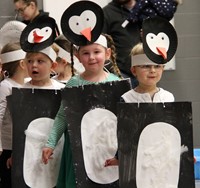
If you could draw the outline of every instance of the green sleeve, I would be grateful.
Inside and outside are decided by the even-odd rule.
[[[49,136],[48,139],[46,146],[52,148],[53,150],[56,146],[59,140],[67,128],[67,122],[66,117],[64,111],[62,102],[61,101],[61,105],[57,114],[55,118],[55,120]]]

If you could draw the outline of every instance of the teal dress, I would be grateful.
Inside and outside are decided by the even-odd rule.
[[[76,188],[75,176],[72,158],[72,153],[70,145],[70,141],[68,132],[67,127],[67,118],[65,117],[64,108],[63,110],[63,105],[62,102],[59,110],[56,116],[54,124],[52,129],[46,146],[52,148],[53,150],[56,146],[63,133],[65,133],[65,140],[62,157],[60,168],[60,170],[57,183],[57,188]],[[84,85],[94,84],[98,84],[98,82],[90,82],[81,78],[79,75],[78,75],[71,78],[66,85],[66,87],[72,87]],[[115,81],[120,79],[115,75],[111,73],[110,72],[104,82]]]

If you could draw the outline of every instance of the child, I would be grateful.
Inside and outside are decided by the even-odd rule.
[[[120,78],[111,73],[105,71],[104,68],[105,61],[109,59],[112,53],[111,48],[108,48],[107,40],[105,36],[100,35],[102,30],[103,24],[103,12],[100,6],[90,1],[80,1],[71,5],[63,14],[61,20],[61,25],[62,31],[66,38],[68,38],[71,42],[77,46],[77,56],[79,60],[82,64],[85,69],[85,71],[80,74],[73,77],[67,82],[66,87],[75,87],[84,85],[95,84],[117,80]],[[57,183],[57,188],[75,188],[76,186],[74,170],[72,159],[72,155],[70,146],[70,142],[67,127],[67,121],[65,115],[62,102],[60,108],[56,116],[55,121],[47,142],[46,146],[43,150],[42,157],[43,162],[47,164],[60,137],[65,133],[65,142],[62,159],[60,172]],[[74,18],[77,13],[82,16],[74,22]],[[88,12],[87,7],[91,7]],[[88,16],[88,17],[92,19],[84,19]],[[73,67],[73,60],[72,65]]]
[[[54,29],[55,27],[55,21],[48,17],[33,22],[28,25],[23,31],[21,35],[20,42],[22,49],[27,52],[25,59],[27,66],[29,75],[31,79],[29,82],[25,83],[24,87],[29,88],[55,89],[59,89],[64,87],[64,84],[60,83],[55,80],[50,78],[51,71],[55,68],[57,55],[53,43],[56,36],[56,33]]]
[[[71,42],[66,39],[63,35],[61,35],[57,37],[54,42],[56,44],[57,50],[57,60],[56,58],[57,65],[54,69],[54,71],[58,74],[53,77],[52,78],[62,83],[64,83],[66,84],[69,79],[76,74],[78,74],[84,71],[84,68],[75,55],[73,56],[74,62],[74,68],[72,68],[71,63],[70,51],[71,47]],[[73,52],[76,53],[76,49],[73,45]]]
[[[111,53],[111,49],[107,47],[107,41],[104,35],[100,35],[97,41],[91,44],[79,47],[78,46],[78,51],[77,56],[79,60],[83,65],[85,69],[85,71],[79,75],[77,75],[71,78],[66,85],[66,87],[74,87],[84,85],[92,84],[96,84],[110,81],[119,80],[119,78],[113,74],[108,72],[104,71],[104,62],[110,58]],[[65,139],[65,147],[63,151],[63,157],[65,157],[66,163],[64,167],[61,163],[61,173],[59,177],[57,187],[68,187],[72,188],[76,186],[75,183],[75,178],[72,161],[69,137],[67,130],[67,123],[63,109],[62,104],[56,117],[54,125],[45,148],[43,150],[43,161],[46,165],[50,159],[54,149],[58,141],[64,132],[66,136]],[[62,170],[66,170],[66,177],[63,177]]]
[[[12,122],[10,113],[8,107],[6,97],[12,94],[12,87],[21,87],[24,83],[24,79],[27,75],[27,70],[26,65],[24,61],[25,53],[21,48],[19,43],[8,43],[2,48],[0,57],[2,62],[2,71],[4,74],[5,78],[1,81],[0,86],[0,152],[2,152],[1,156],[0,157],[0,175],[2,186],[2,187],[11,188],[11,178],[10,161],[12,149]],[[6,164],[8,160],[8,165],[6,165]]]
[[[144,53],[143,50],[142,43],[140,43],[134,47],[131,52],[132,58],[132,65],[131,70],[132,74],[136,77],[139,83],[137,87],[127,92],[122,95],[122,101],[132,103],[130,102],[137,103],[141,103],[139,102],[146,103],[144,102],[150,103],[163,102],[161,103],[168,102],[174,102],[174,98],[173,94],[161,88],[157,87],[157,83],[160,81],[164,69],[164,65],[155,63],[148,58]],[[105,165],[105,167],[109,166],[118,165],[118,153],[116,153],[115,157],[110,159],[106,160]]]
[[[49,47],[45,49],[37,52],[28,52],[26,55],[25,59],[27,66],[28,72],[31,79],[30,81],[24,84],[24,87],[29,88],[34,88],[53,89],[60,89],[64,87],[64,84],[61,83],[55,80],[50,78],[51,70],[55,68],[56,64],[55,59],[56,61],[56,53],[53,49],[52,47]]]

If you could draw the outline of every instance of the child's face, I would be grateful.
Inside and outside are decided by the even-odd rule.
[[[79,61],[82,63],[86,71],[95,72],[102,71],[104,66],[105,60],[109,59],[110,57],[111,51],[108,47],[108,49],[106,49],[102,46],[98,44],[91,44],[86,46],[80,47],[78,54]]]
[[[50,59],[49,57],[42,53],[30,53],[32,54],[28,54],[26,58],[28,72],[30,77],[33,79],[31,80],[40,81],[50,79],[50,75],[52,68],[53,70],[54,64]]]
[[[139,66],[133,66],[131,69],[132,74],[136,77],[139,83],[139,85],[148,86],[156,86],[156,85],[160,80],[164,69],[164,65],[141,65]]]
[[[57,61],[57,65],[54,67],[54,71],[59,74],[60,73],[64,73],[66,69],[66,68],[68,65],[70,69],[70,64],[66,61],[63,59],[58,59],[60,60],[55,60]]]

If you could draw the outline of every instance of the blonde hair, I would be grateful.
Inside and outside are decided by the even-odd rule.
[[[109,47],[111,50],[111,56],[109,60],[112,64],[110,68],[109,67],[109,71],[110,71],[115,74],[120,78],[122,78],[121,72],[120,71],[117,65],[116,60],[116,50],[115,45],[113,39],[110,35],[106,34],[101,34],[106,37],[108,49]]]
[[[144,54],[143,45],[141,42],[137,44],[132,48],[131,53],[132,56],[140,54]]]

